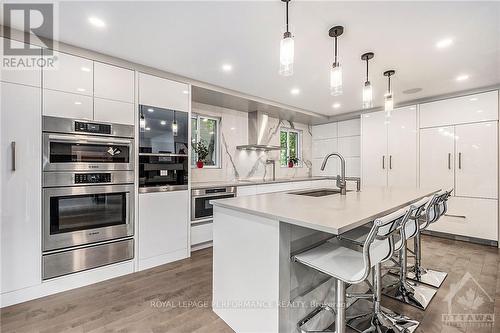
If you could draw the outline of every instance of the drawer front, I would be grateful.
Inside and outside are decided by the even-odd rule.
[[[448,202],[448,213],[429,227],[429,230],[470,237],[498,241],[498,201],[493,199],[481,199],[471,198],[451,197]]]
[[[43,115],[69,118],[93,120],[93,101],[92,97],[44,89],[43,92]]]
[[[134,104],[130,103],[116,101],[98,98],[94,98],[94,120],[114,123],[130,125],[134,125],[134,113],[135,109]]]
[[[191,246],[214,240],[213,239],[213,223],[211,222],[209,223],[203,223],[192,225],[191,230]]]
[[[100,245],[83,248],[58,253],[43,255],[43,280],[48,279],[73,273],[103,266],[132,259],[134,256],[134,244],[133,239],[130,239],[121,241]]]

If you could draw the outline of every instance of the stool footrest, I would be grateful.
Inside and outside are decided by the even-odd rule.
[[[328,330],[328,328],[332,326],[335,322],[332,322],[327,328],[323,329],[306,329],[301,326],[305,325],[311,320],[322,312],[324,311],[328,311],[332,313],[335,317],[335,310],[331,307],[330,306],[325,304],[322,304],[318,306],[297,323],[297,327],[300,332],[303,333],[315,333],[320,332],[335,333],[335,330]]]

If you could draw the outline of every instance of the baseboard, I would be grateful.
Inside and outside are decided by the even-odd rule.
[[[209,242],[205,242],[197,244],[191,246],[191,252],[196,251],[211,247],[213,246],[213,242],[211,241],[207,241]]]
[[[69,290],[104,281],[113,278],[133,273],[134,271],[134,262],[131,260],[124,262],[97,268],[60,277],[44,281],[37,285],[30,287],[2,294],[0,302],[0,307],[4,307],[20,303]]]
[[[182,249],[178,250],[165,254],[144,259],[139,258],[137,262],[138,263],[137,267],[137,271],[141,271],[161,265],[190,257],[187,248]]]
[[[468,242],[482,245],[486,245],[496,247],[498,247],[498,242],[496,241],[478,238],[458,235],[441,232],[428,230],[423,230],[422,234],[439,237],[449,239]]]

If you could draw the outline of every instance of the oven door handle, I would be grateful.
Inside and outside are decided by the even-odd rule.
[[[48,137],[50,141],[68,142],[87,143],[100,143],[119,144],[123,144],[130,145],[132,144],[131,140],[126,140],[111,138],[99,138],[91,137],[93,138],[83,137],[77,137],[61,135],[54,134],[50,134]]]
[[[222,196],[233,195],[234,198],[237,195],[233,192],[218,192],[220,193],[207,194],[199,195],[195,195],[191,197],[194,199],[196,199],[210,197]]]

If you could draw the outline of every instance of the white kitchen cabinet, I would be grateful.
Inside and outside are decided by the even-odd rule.
[[[139,195],[138,206],[139,212],[138,229],[138,265],[141,270],[184,258],[188,257],[188,235],[190,224],[188,215],[190,199],[188,191],[175,191],[169,192],[143,193]]]
[[[497,122],[487,122],[485,123],[480,123],[461,125],[455,127],[456,144],[455,169],[456,173],[455,196],[490,198],[497,198],[498,189],[498,165]]]
[[[455,151],[455,135],[454,126],[448,127],[430,128],[420,129],[420,152],[419,159],[420,175],[419,182],[421,188],[431,188],[437,186],[444,189],[449,189],[454,187]]]
[[[93,120],[93,97],[69,93],[58,91],[43,89],[43,115],[71,118],[80,119]]]
[[[338,133],[338,137],[359,136],[361,130],[360,125],[361,127],[361,122],[360,118],[356,118],[356,119],[347,120],[345,121],[341,121],[337,123]]]
[[[336,122],[332,122],[334,123],[330,123],[319,125],[313,126],[312,129],[312,137],[316,140],[326,139],[333,138],[337,138],[338,136],[338,126]]]
[[[210,222],[206,223],[200,223],[192,224],[191,229],[191,246],[199,245],[200,244],[210,242],[213,240],[213,224],[211,220]]]
[[[153,106],[181,111],[189,112],[189,86],[186,84],[142,73],[139,73],[139,104]]]
[[[20,67],[18,68],[11,66],[8,70],[6,66],[2,66],[0,70],[0,80],[4,82],[8,82],[39,87],[41,86],[41,68],[36,66],[28,68],[26,67]],[[10,43],[12,48],[22,48],[27,47],[27,44],[12,40],[6,39]],[[8,55],[5,55],[3,47],[4,39],[0,38],[0,54],[2,54],[2,58],[6,61],[10,58]],[[32,49],[37,50],[37,56],[41,58],[42,54],[40,48],[32,45],[28,46]],[[12,57],[16,60],[18,60],[18,57],[14,56]]]
[[[133,103],[129,103],[112,100],[98,98],[94,98],[94,120],[98,121],[102,121],[130,125],[134,125],[135,107]]]
[[[420,104],[420,128],[430,127],[443,126],[476,122],[498,120],[498,91],[492,91],[479,94],[465,96],[427,103]]]
[[[88,59],[60,52],[54,51],[53,57],[54,55],[56,57],[55,68],[43,68],[43,88],[90,96],[93,96],[93,61]]]
[[[361,142],[362,184],[367,187],[374,186],[387,186],[387,130],[385,122],[385,112],[374,112],[362,116],[361,135]]]
[[[498,200],[473,198],[451,197],[448,201],[448,212],[435,223],[429,226],[429,230],[464,236],[490,240],[498,241]]]
[[[1,111],[0,115],[1,159],[0,170],[1,184],[0,231],[1,261],[1,293],[4,293],[36,285],[41,283],[41,154],[41,95],[40,88],[8,83],[1,83]]]
[[[127,69],[111,65],[98,62],[94,62],[94,96],[100,98],[109,99],[123,102],[134,103],[134,71]]]
[[[313,140],[312,145],[312,157],[315,158],[323,158],[328,154],[330,153],[339,151],[338,144],[338,140],[340,140],[336,138],[333,138],[329,139]]]
[[[408,187],[415,188],[417,185],[417,147],[418,141],[416,110],[416,106],[410,106],[393,110],[391,118],[386,119],[385,112],[376,112],[363,115],[362,120],[361,150],[362,170],[362,182],[363,186],[375,186]]]

